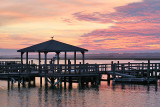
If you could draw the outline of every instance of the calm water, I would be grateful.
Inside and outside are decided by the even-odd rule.
[[[109,83],[105,81],[103,82],[98,86],[91,86],[91,85],[83,87],[83,88],[78,86],[75,82],[72,86],[72,88],[67,85],[67,86],[66,90],[62,85],[62,88],[52,88],[48,87],[48,89],[45,89],[45,87],[40,88],[39,82],[39,78],[36,78],[36,85],[37,86],[28,88],[27,84],[26,87],[18,89],[17,83],[13,84],[15,85],[9,89],[8,89],[6,81],[0,81],[0,107],[160,107],[160,83],[159,81],[157,85],[147,85],[125,84],[112,84],[112,81]],[[93,63],[103,63],[107,62],[109,63],[112,61],[96,60],[90,60],[86,62]],[[129,61],[132,62],[138,62],[136,61]],[[104,75],[103,78],[107,78]],[[129,62],[127,61],[121,61],[124,62]]]

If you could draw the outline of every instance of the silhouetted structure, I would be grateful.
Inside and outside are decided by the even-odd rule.
[[[79,47],[64,43],[54,40],[53,41],[53,37],[51,40],[41,43],[35,45],[22,49],[21,49],[16,52],[21,52],[21,63],[23,66],[23,54],[26,53],[26,67],[28,64],[28,53],[31,52],[38,52],[39,56],[38,54],[39,58],[39,68],[42,68],[40,67],[41,65],[41,53],[44,53],[45,55],[45,64],[47,68],[47,53],[50,52],[55,52],[57,56],[57,64],[59,67],[59,59],[60,61],[59,54],[62,52],[64,52],[65,57],[64,62],[65,60],[65,68],[67,64],[67,52],[74,52],[74,65],[76,65],[76,54],[77,52],[81,52],[82,56],[82,61],[84,65],[85,61],[85,52],[89,50],[85,49]],[[41,73],[41,70],[39,70],[39,73]],[[42,76],[41,78],[41,84],[42,82]],[[46,72],[48,72],[47,69]]]
[[[45,61],[47,64],[47,53],[50,52],[56,52],[57,56],[57,64],[59,64],[59,54],[62,52],[66,53],[65,54],[65,63],[66,65],[67,56],[67,52],[74,52],[74,64],[76,64],[76,52],[80,52],[82,53],[82,57],[83,63],[84,65],[85,58],[84,56],[86,51],[89,51],[86,49],[80,48],[75,46],[64,43],[54,40],[51,40],[38,44],[22,49],[21,49],[16,52],[21,52],[21,61],[23,64],[23,55],[26,51],[26,64],[28,64],[28,53],[31,52],[38,52],[39,54],[39,61],[39,63],[41,59],[41,55],[40,54],[43,53],[45,54]]]

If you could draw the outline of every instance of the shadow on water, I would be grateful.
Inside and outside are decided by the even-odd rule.
[[[129,90],[127,89],[134,90],[140,90],[142,88],[146,90],[148,92],[149,92],[151,87],[152,87],[152,92],[153,90],[153,86],[154,88],[155,93],[157,90],[158,92],[158,89],[159,83],[151,84],[141,84],[127,83],[114,83],[113,81],[111,86],[114,92],[116,89]],[[108,86],[110,86],[110,83],[108,83]]]

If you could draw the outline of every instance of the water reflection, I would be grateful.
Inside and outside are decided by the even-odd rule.
[[[19,89],[15,84],[12,89],[7,90],[3,89],[0,89],[0,95],[1,95],[0,99],[0,103],[6,106],[11,107],[9,106],[24,107],[22,106],[29,107],[33,107],[31,106],[38,107],[73,107],[90,107],[90,106],[94,107],[103,106],[101,107],[109,106],[113,106],[117,105],[121,107],[122,106],[138,106],[142,105],[147,106],[153,106],[151,102],[159,102],[160,100],[159,83],[157,84],[146,85],[136,84],[127,84],[121,83],[117,84],[110,82],[105,81],[100,83],[102,84],[100,85],[90,85],[92,84],[85,85],[81,87],[76,83],[73,83],[71,87],[71,85],[67,83],[66,86],[62,83],[62,87],[54,87],[56,88],[51,87],[45,88],[45,86],[41,87],[38,85],[35,87],[29,87],[31,88],[26,87],[22,87]],[[159,106],[159,103],[156,103],[156,106]],[[2,99],[6,99],[5,101]]]

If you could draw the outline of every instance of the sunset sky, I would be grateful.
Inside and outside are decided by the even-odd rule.
[[[1,0],[0,11],[0,55],[9,54],[13,54],[16,50],[49,40],[50,40],[53,35],[54,39],[63,42],[84,48],[88,49],[90,53],[123,52],[160,52],[160,0]]]

